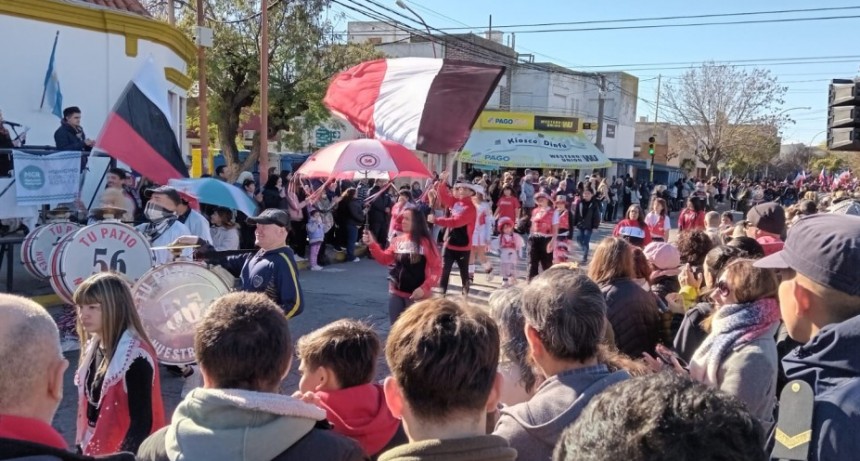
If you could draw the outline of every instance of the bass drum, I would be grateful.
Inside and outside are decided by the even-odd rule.
[[[21,261],[28,273],[38,280],[47,280],[51,274],[50,256],[53,249],[63,237],[82,228],[78,224],[66,221],[45,224],[35,229],[26,236],[21,247]]]
[[[196,327],[214,300],[230,291],[222,278],[202,265],[194,262],[172,262],[153,268],[139,279],[133,287],[132,294],[145,331],[152,344],[161,363],[172,365],[187,365],[195,362],[194,337]]]
[[[78,285],[95,273],[110,271],[119,273],[132,283],[136,281],[154,266],[154,261],[148,240],[140,232],[129,226],[118,222],[105,221],[84,227],[62,239],[55,248],[51,258],[52,272],[50,282],[56,293],[67,303],[72,304],[72,296]]]

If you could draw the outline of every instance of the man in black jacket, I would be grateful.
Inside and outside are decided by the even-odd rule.
[[[197,327],[195,338],[195,353],[204,381],[204,387],[192,390],[176,408],[170,425],[156,432],[144,441],[138,452],[139,461],[198,460],[266,460],[279,461],[302,460],[356,461],[368,459],[356,442],[327,429],[326,412],[318,407],[278,392],[282,378],[289,372],[294,351],[287,320],[278,307],[263,294],[238,292],[226,295],[213,302]]]
[[[50,424],[63,396],[63,378],[69,364],[62,354],[57,326],[45,309],[31,300],[8,294],[0,294],[0,372],[0,460],[25,460],[86,461],[94,458],[75,454],[69,451],[64,439]],[[134,457],[130,452],[101,458],[119,461],[133,461]]]
[[[81,110],[75,106],[67,107],[63,112],[63,120],[60,127],[55,131],[54,137],[57,150],[70,151],[91,151],[95,142],[91,139],[87,138],[81,125]]]

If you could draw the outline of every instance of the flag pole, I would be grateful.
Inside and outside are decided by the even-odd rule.
[[[53,44],[51,56],[49,66],[53,72],[54,71],[53,67],[55,62],[55,53],[58,41],[58,37],[60,32],[57,29],[55,36],[55,40]],[[43,91],[40,104],[40,110],[42,110],[44,105],[44,101],[46,96],[47,84],[44,84],[43,87]],[[47,78],[45,82],[47,83]]]
[[[214,174],[214,172],[209,170],[210,156],[208,143],[209,139],[208,126],[208,110],[205,47],[201,41],[197,47],[198,81],[198,113],[199,127],[198,131],[200,140],[201,166],[203,172],[209,174]],[[205,24],[204,5],[203,0],[197,0],[197,16],[198,36]]]

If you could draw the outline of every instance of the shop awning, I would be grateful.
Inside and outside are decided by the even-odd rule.
[[[508,168],[545,168],[574,170],[579,169],[594,169],[610,167],[612,162],[593,144],[581,133],[562,133],[558,132],[485,130],[474,129],[458,159],[459,162]]]

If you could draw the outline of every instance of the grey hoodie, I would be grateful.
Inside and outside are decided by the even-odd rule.
[[[563,431],[578,418],[584,408],[593,397],[610,386],[629,378],[629,374],[625,371],[610,372],[607,366],[601,364],[560,373],[546,380],[529,401],[504,408],[493,433],[507,440],[512,448],[516,449],[520,458],[538,461],[550,460],[556,443]]]
[[[333,448],[345,455],[326,459],[365,459],[364,454],[355,442],[332,432],[315,429],[317,422],[325,419],[325,411],[315,406],[284,395],[232,389],[206,389],[198,388],[189,393],[174,412],[171,425],[157,432],[144,441],[138,453],[139,459],[147,461],[194,461],[198,460],[217,461],[268,461],[292,458],[287,450],[303,444],[317,446],[301,448],[314,448],[318,454]],[[314,432],[322,432],[317,437],[309,437]]]

